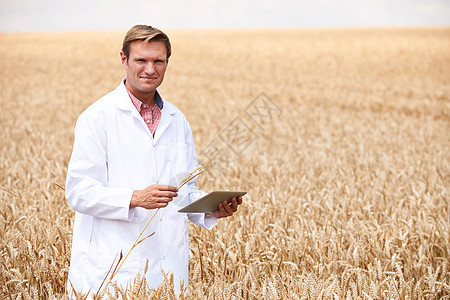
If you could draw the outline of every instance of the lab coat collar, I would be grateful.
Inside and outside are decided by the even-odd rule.
[[[122,110],[130,111],[133,116],[141,121],[142,125],[147,129],[148,133],[151,137],[153,139],[153,143],[156,144],[158,140],[169,125],[173,119],[173,115],[176,111],[175,107],[166,101],[161,97],[161,100],[165,102],[161,111],[161,119],[156,129],[154,138],[150,132],[150,131],[131,101],[123,81],[119,85],[114,92],[118,107]]]
[[[120,109],[130,111],[136,111],[136,110],[131,101],[126,90],[125,83],[124,85],[123,79],[122,81],[118,87],[113,91],[116,95],[117,101],[118,99],[117,103]],[[162,106],[162,110],[163,112],[166,108],[167,109],[167,113],[172,114],[176,112],[175,108],[173,106],[169,105],[165,105],[165,100],[158,94],[158,95],[160,99],[157,99],[157,102],[161,101]]]

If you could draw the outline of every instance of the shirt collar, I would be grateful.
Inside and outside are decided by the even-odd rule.
[[[163,106],[163,101],[157,90],[155,93],[155,102],[158,107],[158,108],[162,110]]]
[[[123,81],[123,83],[128,94],[129,95],[132,102],[139,112],[142,104],[142,101],[141,101],[131,93],[125,84],[126,80],[126,78],[124,78]],[[163,108],[163,101],[157,90],[156,89],[154,99],[155,103],[160,110],[164,109]]]

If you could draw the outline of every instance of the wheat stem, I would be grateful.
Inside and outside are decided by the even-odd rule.
[[[109,285],[114,277],[118,272],[128,256],[131,252],[136,246],[137,245],[145,239],[153,235],[154,233],[151,234],[145,238],[141,240],[140,239],[141,236],[155,216],[160,209],[161,208],[157,208],[142,230],[125,256],[122,260],[118,261],[118,264],[112,273],[108,281],[104,287],[102,291]],[[194,169],[178,184],[177,189],[179,189],[194,178],[198,176],[206,170],[206,168],[201,165],[200,165]]]

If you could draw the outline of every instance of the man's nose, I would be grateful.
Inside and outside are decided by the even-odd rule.
[[[155,67],[153,62],[148,62],[150,63],[147,63],[145,68],[145,72],[149,74],[153,74],[155,71]]]

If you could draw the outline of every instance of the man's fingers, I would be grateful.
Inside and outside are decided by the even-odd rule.
[[[165,191],[178,192],[178,191],[177,187],[168,185],[156,184],[152,186],[161,191]]]
[[[179,195],[175,192],[169,191],[160,191],[157,193],[157,197],[164,197],[173,198],[178,196]]]
[[[232,198],[231,199],[231,203],[230,203],[232,211],[235,212],[237,211],[238,203],[235,197],[234,197]]]
[[[222,202],[219,206],[219,207],[220,216],[218,217],[226,217],[228,215],[225,209],[225,206]]]
[[[232,209],[227,201],[225,201],[221,204],[223,204],[223,207],[227,215],[229,215],[233,214],[233,210]]]
[[[157,197],[157,202],[160,203],[167,203],[172,201],[173,199],[170,197],[159,197],[158,199]]]
[[[211,214],[218,218],[222,218],[231,216],[236,212],[238,207],[242,202],[242,197],[238,196],[240,197],[234,197],[230,198],[230,202],[226,201],[220,203],[218,210]]]
[[[130,208],[138,206],[148,209],[159,208],[166,207],[174,198],[178,196],[178,190],[175,186],[155,184],[147,187],[143,190],[137,190],[133,192],[133,196],[130,202]]]

